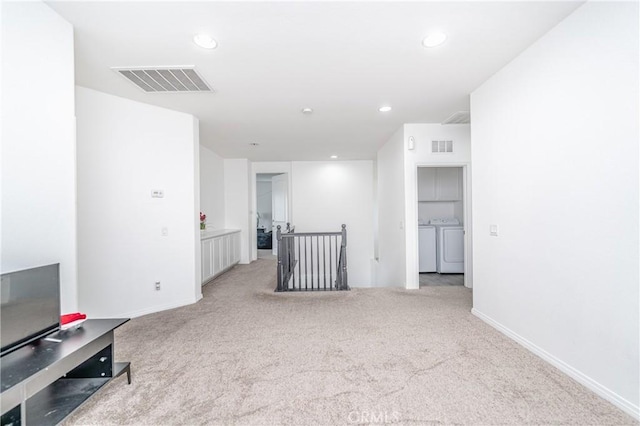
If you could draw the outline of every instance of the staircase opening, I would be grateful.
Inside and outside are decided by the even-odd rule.
[[[291,291],[336,291],[349,290],[348,281],[346,244],[347,246],[347,236],[346,225],[343,224],[341,230],[336,232],[317,232],[301,233],[295,232],[295,228],[287,224],[287,228],[283,230],[277,225],[276,236],[278,243],[277,286],[276,291],[280,292]]]

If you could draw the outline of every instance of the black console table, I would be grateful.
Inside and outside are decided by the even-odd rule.
[[[114,340],[114,330],[129,319],[94,319],[85,321],[80,329],[57,332],[8,354],[0,358],[1,391],[0,396],[1,425],[54,425],[60,422],[109,381],[126,372],[130,383],[130,362],[116,363],[113,358]]]

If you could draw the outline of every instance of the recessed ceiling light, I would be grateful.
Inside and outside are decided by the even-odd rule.
[[[308,108],[304,108],[300,111],[304,114],[309,114],[313,113],[313,110],[314,109],[306,107]]]
[[[391,111],[392,108],[389,106],[383,106],[378,109],[380,113],[381,112],[387,112]]]
[[[331,155],[330,158],[332,159],[336,159],[339,157],[336,155]]]
[[[194,43],[203,48],[208,49],[214,49],[217,47],[217,43],[215,39],[214,39],[210,36],[206,34],[199,34],[193,37],[193,39]]]
[[[447,38],[447,35],[441,32],[433,32],[424,38],[422,42],[423,46],[427,48],[437,47],[445,42]]]

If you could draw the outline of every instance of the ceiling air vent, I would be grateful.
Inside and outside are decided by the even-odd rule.
[[[442,140],[438,141],[434,140],[432,141],[431,152],[434,153],[453,153],[453,141],[451,140]]]
[[[193,66],[170,66],[168,67],[114,67],[112,69],[144,91],[151,93],[164,93],[171,92],[175,93],[194,92],[213,92],[209,86],[197,72]]]
[[[443,125],[452,124],[469,124],[470,122],[470,112],[468,111],[459,111],[455,113],[454,113],[443,122],[442,123]]]

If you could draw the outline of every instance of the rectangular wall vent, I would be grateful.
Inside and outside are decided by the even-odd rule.
[[[432,140],[431,152],[434,153],[453,153],[453,141],[451,140],[442,140],[438,141],[434,140],[433,142]]]
[[[197,72],[193,66],[172,66],[167,67],[114,67],[112,69],[144,91],[149,93],[170,92],[176,93],[195,92],[213,92],[211,88]]]
[[[469,124],[470,122],[470,112],[468,111],[459,111],[450,116],[446,120],[442,122],[443,125],[450,124]]]

